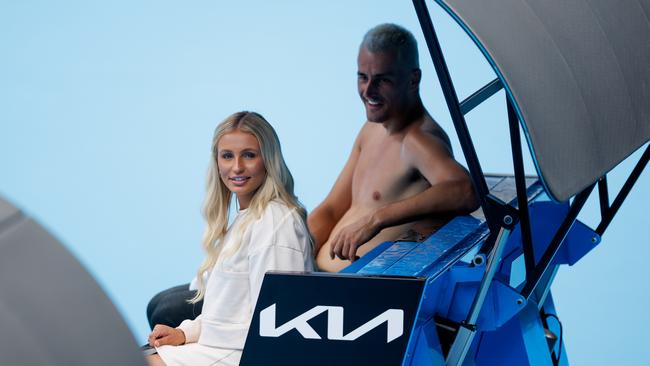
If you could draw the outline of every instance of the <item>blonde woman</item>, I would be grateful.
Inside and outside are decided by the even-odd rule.
[[[305,223],[306,213],[293,192],[293,179],[283,159],[278,138],[270,124],[259,114],[252,112],[238,112],[225,119],[216,129],[212,144],[212,160],[209,167],[204,212],[207,225],[202,243],[207,255],[197,274],[198,292],[191,302],[204,301],[201,315],[194,320],[185,320],[176,328],[157,324],[149,337],[149,343],[159,353],[148,358],[150,365],[238,365],[264,274],[267,270],[313,271],[312,240]],[[235,194],[239,210],[229,226],[228,217],[232,194]]]

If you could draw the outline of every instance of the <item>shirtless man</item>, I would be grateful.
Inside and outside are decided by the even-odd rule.
[[[328,196],[308,217],[308,225],[315,239],[316,260],[320,270],[337,272],[384,241],[397,240],[408,232],[428,234],[441,226],[452,216],[471,212],[478,207],[471,181],[466,170],[454,160],[448,136],[426,111],[419,95],[419,85],[421,78],[416,41],[412,34],[403,28],[392,24],[384,24],[371,29],[364,37],[358,55],[358,91],[365,108],[367,119],[355,141],[349,158]]]

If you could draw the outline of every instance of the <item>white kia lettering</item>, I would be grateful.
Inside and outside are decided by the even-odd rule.
[[[403,334],[403,322],[404,312],[400,309],[389,309],[352,331],[346,335],[343,334],[344,315],[344,311],[343,307],[337,306],[325,306],[319,305],[276,328],[276,304],[272,304],[260,312],[260,329],[259,334],[263,337],[278,337],[295,328],[305,339],[321,339],[320,335],[308,324],[308,321],[324,312],[328,312],[328,318],[327,339],[334,340],[353,341],[385,322],[387,323],[387,344],[399,337]]]

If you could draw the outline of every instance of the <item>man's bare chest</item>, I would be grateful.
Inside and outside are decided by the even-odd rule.
[[[353,176],[352,191],[353,201],[360,203],[369,203],[391,202],[402,198],[411,190],[411,186],[422,180],[417,170],[404,157],[401,144],[375,143],[362,147]]]

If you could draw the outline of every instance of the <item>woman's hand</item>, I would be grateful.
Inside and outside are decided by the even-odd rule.
[[[151,333],[148,338],[149,345],[153,347],[157,347],[165,345],[173,345],[175,346],[184,344],[186,340],[185,335],[183,331],[179,329],[160,324],[157,324],[153,329]]]

